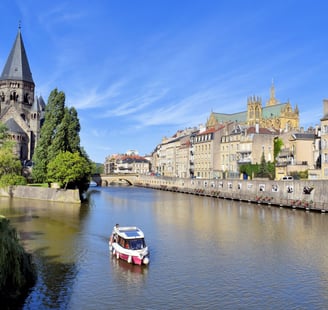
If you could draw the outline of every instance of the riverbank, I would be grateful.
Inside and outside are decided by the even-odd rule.
[[[300,209],[305,211],[320,212],[324,213],[328,212],[327,186],[328,182],[323,180],[297,180],[279,181],[263,179],[249,180],[223,179],[185,179],[175,178],[146,176],[142,175],[134,185],[137,186],[147,187],[160,190],[179,192],[188,194],[208,196],[216,198],[236,200],[244,201],[252,203],[263,204],[296,209]]]
[[[67,190],[55,188],[49,188],[29,186],[9,186],[4,188],[0,188],[0,196],[5,197],[16,198],[29,199],[33,199],[49,201],[71,203],[82,203],[80,198],[78,189],[71,190],[71,189]]]

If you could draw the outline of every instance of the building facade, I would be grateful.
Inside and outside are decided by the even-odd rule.
[[[150,163],[145,157],[137,155],[131,154],[130,155],[126,154],[114,154],[107,157],[104,164],[104,173],[107,174],[115,174],[113,173],[122,174],[134,173],[143,174],[148,174],[150,167]]]
[[[321,119],[321,178],[324,179],[328,179],[328,101],[326,98],[323,102],[323,115],[324,115]]]
[[[231,131],[221,137],[220,155],[221,175],[224,178],[240,178],[239,166],[246,164],[260,164],[262,155],[264,155],[266,162],[273,162],[274,158],[274,139],[277,134],[276,130],[270,130],[266,128],[260,128],[259,125],[246,127],[237,124],[233,126]]]

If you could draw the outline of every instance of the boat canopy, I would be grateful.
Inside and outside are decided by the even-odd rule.
[[[144,235],[142,231],[137,227],[115,227],[114,231],[121,237],[125,239],[135,239],[144,238]]]

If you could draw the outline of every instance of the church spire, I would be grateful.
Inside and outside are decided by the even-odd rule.
[[[274,105],[278,103],[277,99],[275,97],[275,89],[273,80],[272,78],[272,83],[270,91],[270,98],[266,105],[266,106],[270,106]]]
[[[29,82],[34,84],[32,76],[25,49],[21,33],[21,25],[19,21],[18,32],[14,43],[6,63],[0,78],[0,80],[15,80]]]

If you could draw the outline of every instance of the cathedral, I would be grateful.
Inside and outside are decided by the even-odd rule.
[[[253,126],[257,124],[262,128],[271,128],[281,132],[286,132],[299,129],[299,111],[297,105],[294,109],[289,102],[281,103],[275,98],[275,89],[272,83],[270,94],[270,98],[263,107],[261,98],[254,96],[247,99],[247,109],[246,111],[230,114],[212,112],[206,124],[207,128],[215,127],[216,125],[221,124],[234,122],[246,126]]]
[[[15,143],[15,153],[22,162],[26,162],[31,160],[40,135],[40,131],[41,125],[44,119],[45,103],[42,97],[35,96],[35,86],[29,64],[23,41],[20,26],[17,35],[0,77],[0,122],[6,125],[10,137]]]

